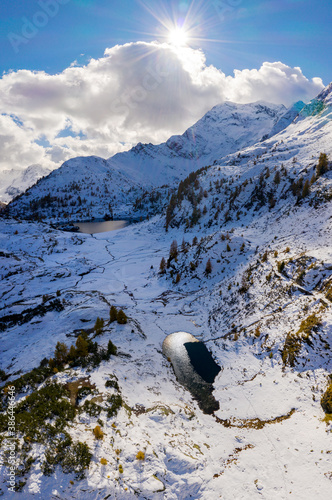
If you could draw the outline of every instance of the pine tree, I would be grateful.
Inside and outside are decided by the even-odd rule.
[[[310,191],[310,187],[309,180],[306,180],[303,188],[302,194],[302,198],[304,198],[309,195]]]
[[[94,326],[94,330],[97,336],[98,335],[101,333],[104,326],[104,319],[97,317],[97,319]]]
[[[268,258],[268,253],[266,250],[262,257],[262,261],[263,263],[267,262]]]
[[[316,181],[316,176],[317,175],[313,174],[310,181],[310,185],[314,184]]]
[[[228,243],[226,249],[229,253],[231,250],[231,248],[229,244]]]
[[[277,261],[277,266],[279,274],[280,273],[282,273],[285,267],[285,262],[283,261],[279,261],[278,263]]]
[[[197,245],[198,241],[198,239],[196,235],[193,239],[192,244],[193,246]]]
[[[200,208],[197,208],[197,206],[194,206],[191,218],[191,226],[194,226],[199,220],[201,216],[201,212]]]
[[[109,340],[107,348],[107,351],[108,355],[117,355],[117,348],[113,343],[111,340]]]
[[[210,274],[212,271],[212,264],[210,258],[209,258],[206,264],[206,266],[205,270],[206,274]]]
[[[178,245],[176,240],[172,240],[174,241],[171,243],[169,255],[170,260],[175,259],[177,258],[178,254]]]
[[[327,154],[323,153],[320,154],[320,155],[318,164],[316,168],[316,173],[317,177],[318,177],[324,174],[328,169],[328,163]]]
[[[164,257],[162,257],[162,260],[161,258],[159,269],[161,274],[164,274],[165,272],[166,265],[166,261]]]
[[[120,309],[117,314],[117,320],[118,324],[126,324],[127,322],[127,317],[123,310],[121,309]]]
[[[77,356],[77,351],[74,345],[71,345],[70,350],[69,348],[68,359],[70,361],[76,360],[75,359]]]
[[[58,364],[62,364],[67,360],[68,352],[68,348],[66,344],[64,343],[58,342],[56,345],[54,356],[55,363]]]
[[[84,339],[82,335],[79,335],[76,341],[77,355],[77,356],[82,357],[86,357],[88,354],[88,341],[85,339]]]
[[[112,305],[110,311],[110,321],[111,323],[117,321],[117,313],[118,315],[116,307]]]
[[[281,172],[277,171],[274,177],[274,183],[277,185],[279,185],[281,179],[280,177],[280,173]]]
[[[54,368],[56,363],[55,362],[53,358],[50,358],[48,363],[50,368],[52,369]]]
[[[302,194],[304,184],[303,179],[301,176],[296,183],[296,181],[292,181],[291,188],[294,195],[300,198]]]

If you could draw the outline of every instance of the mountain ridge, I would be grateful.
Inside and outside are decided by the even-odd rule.
[[[95,156],[74,158],[64,163],[60,168],[55,170],[9,205],[11,213],[31,215],[30,203],[51,193],[56,200],[60,216],[74,220],[102,217],[109,212],[109,204],[115,205],[111,209],[119,214],[129,214],[130,208],[139,195],[148,188],[156,188],[164,185],[173,186],[190,173],[215,161],[220,155],[224,156],[260,141],[266,133],[270,131],[287,109],[282,105],[270,105],[261,102],[241,105],[228,102],[214,107],[199,121],[180,136],[173,136],[160,145],[144,144],[139,143],[129,151],[117,154],[107,160]],[[86,199],[90,207],[84,216],[82,202],[76,210],[67,210],[68,205],[64,202],[66,210],[61,210],[62,198],[69,196],[70,186],[79,183],[86,185],[80,187],[81,199]],[[91,196],[91,191],[97,192],[97,185],[95,190],[91,190],[86,181],[90,175],[92,186],[97,179],[105,196],[97,210],[98,197]],[[50,216],[38,210],[37,217]],[[107,201],[107,194],[113,199]],[[51,217],[57,216],[55,210]],[[97,173],[94,177],[94,167]]]

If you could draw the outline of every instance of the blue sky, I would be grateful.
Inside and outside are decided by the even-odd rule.
[[[38,164],[54,169],[71,157],[95,155],[108,158],[141,142],[161,143],[174,134],[181,134],[214,106],[228,100],[238,103],[262,101],[289,106],[300,99],[307,102],[314,97],[332,80],[331,59],[331,8],[327,0],[190,0],[0,0],[0,171]],[[169,39],[169,32],[177,26],[187,31],[187,44],[177,45]]]
[[[332,79],[331,57],[332,43],[332,8],[330,2],[323,0],[280,0],[276,1],[262,0],[209,0],[202,2],[196,1],[191,8],[190,22],[198,39],[191,42],[192,46],[202,48],[209,62],[227,74],[232,74],[233,70],[258,67],[265,61],[281,61],[290,66],[300,66],[308,79],[319,75],[327,85]],[[128,42],[162,40],[163,27],[160,21],[180,19],[188,13],[191,3],[185,0],[174,1],[102,0],[56,0],[59,12],[53,17],[40,17],[39,22],[46,25],[37,28],[38,32],[26,44],[17,42],[18,53],[14,51],[9,37],[11,33],[21,36],[25,23],[22,18],[32,21],[37,12],[41,11],[40,1],[47,4],[47,0],[1,0],[0,10],[1,20],[0,71],[23,69],[44,70],[50,73],[60,72],[76,60],[84,64],[90,57],[101,57],[105,48]]]

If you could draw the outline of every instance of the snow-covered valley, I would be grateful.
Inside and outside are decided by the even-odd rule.
[[[332,173],[330,161],[332,152],[331,87],[318,100],[323,106],[312,106],[276,135],[256,144],[250,143],[216,158],[215,164],[186,178],[170,192],[166,189],[160,194],[159,212],[148,219],[113,232],[90,235],[58,231],[45,222],[24,220],[10,213],[0,218],[1,302],[2,378],[7,389],[14,380],[17,407],[25,419],[18,417],[16,450],[22,498],[138,499],[309,499],[330,497],[332,489],[331,437],[332,423],[320,404],[332,371],[332,246]],[[214,396],[221,406],[213,415],[204,414],[189,392],[177,381],[170,361],[161,353],[164,337],[178,331],[188,332],[204,342],[221,369],[214,382]],[[35,432],[28,417],[39,410],[38,393],[53,384],[66,413],[47,414],[43,436]],[[84,354],[53,363],[57,342],[75,346],[82,330],[97,344]],[[110,321],[110,307],[124,310],[128,322]],[[5,465],[1,466],[1,490],[6,498],[8,494]],[[1,430],[5,438],[7,398],[4,390]],[[18,378],[42,364],[38,373],[23,380]],[[109,341],[117,347],[117,352],[108,350]],[[142,200],[142,214],[150,214]],[[78,441],[90,448],[76,448]],[[80,392],[74,391],[75,384],[81,384]],[[98,159],[97,173],[103,171]],[[97,327],[97,317],[105,321]]]

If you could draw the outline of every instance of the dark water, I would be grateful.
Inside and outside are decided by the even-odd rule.
[[[79,228],[79,232],[87,234],[93,234],[112,231],[124,228],[128,225],[128,221],[122,220],[115,221],[111,221],[91,222],[84,222],[74,223]]]
[[[219,366],[214,360],[211,355],[204,343],[200,342],[188,342],[184,344],[184,345],[187,350],[191,363],[198,374],[208,383],[213,383],[216,377],[221,370]]]
[[[219,402],[213,397],[213,382],[221,369],[215,362],[205,345],[190,334],[185,332],[178,332],[167,336],[163,343],[163,353],[171,362],[177,379],[186,389],[190,391],[204,413],[211,414],[219,409]]]

